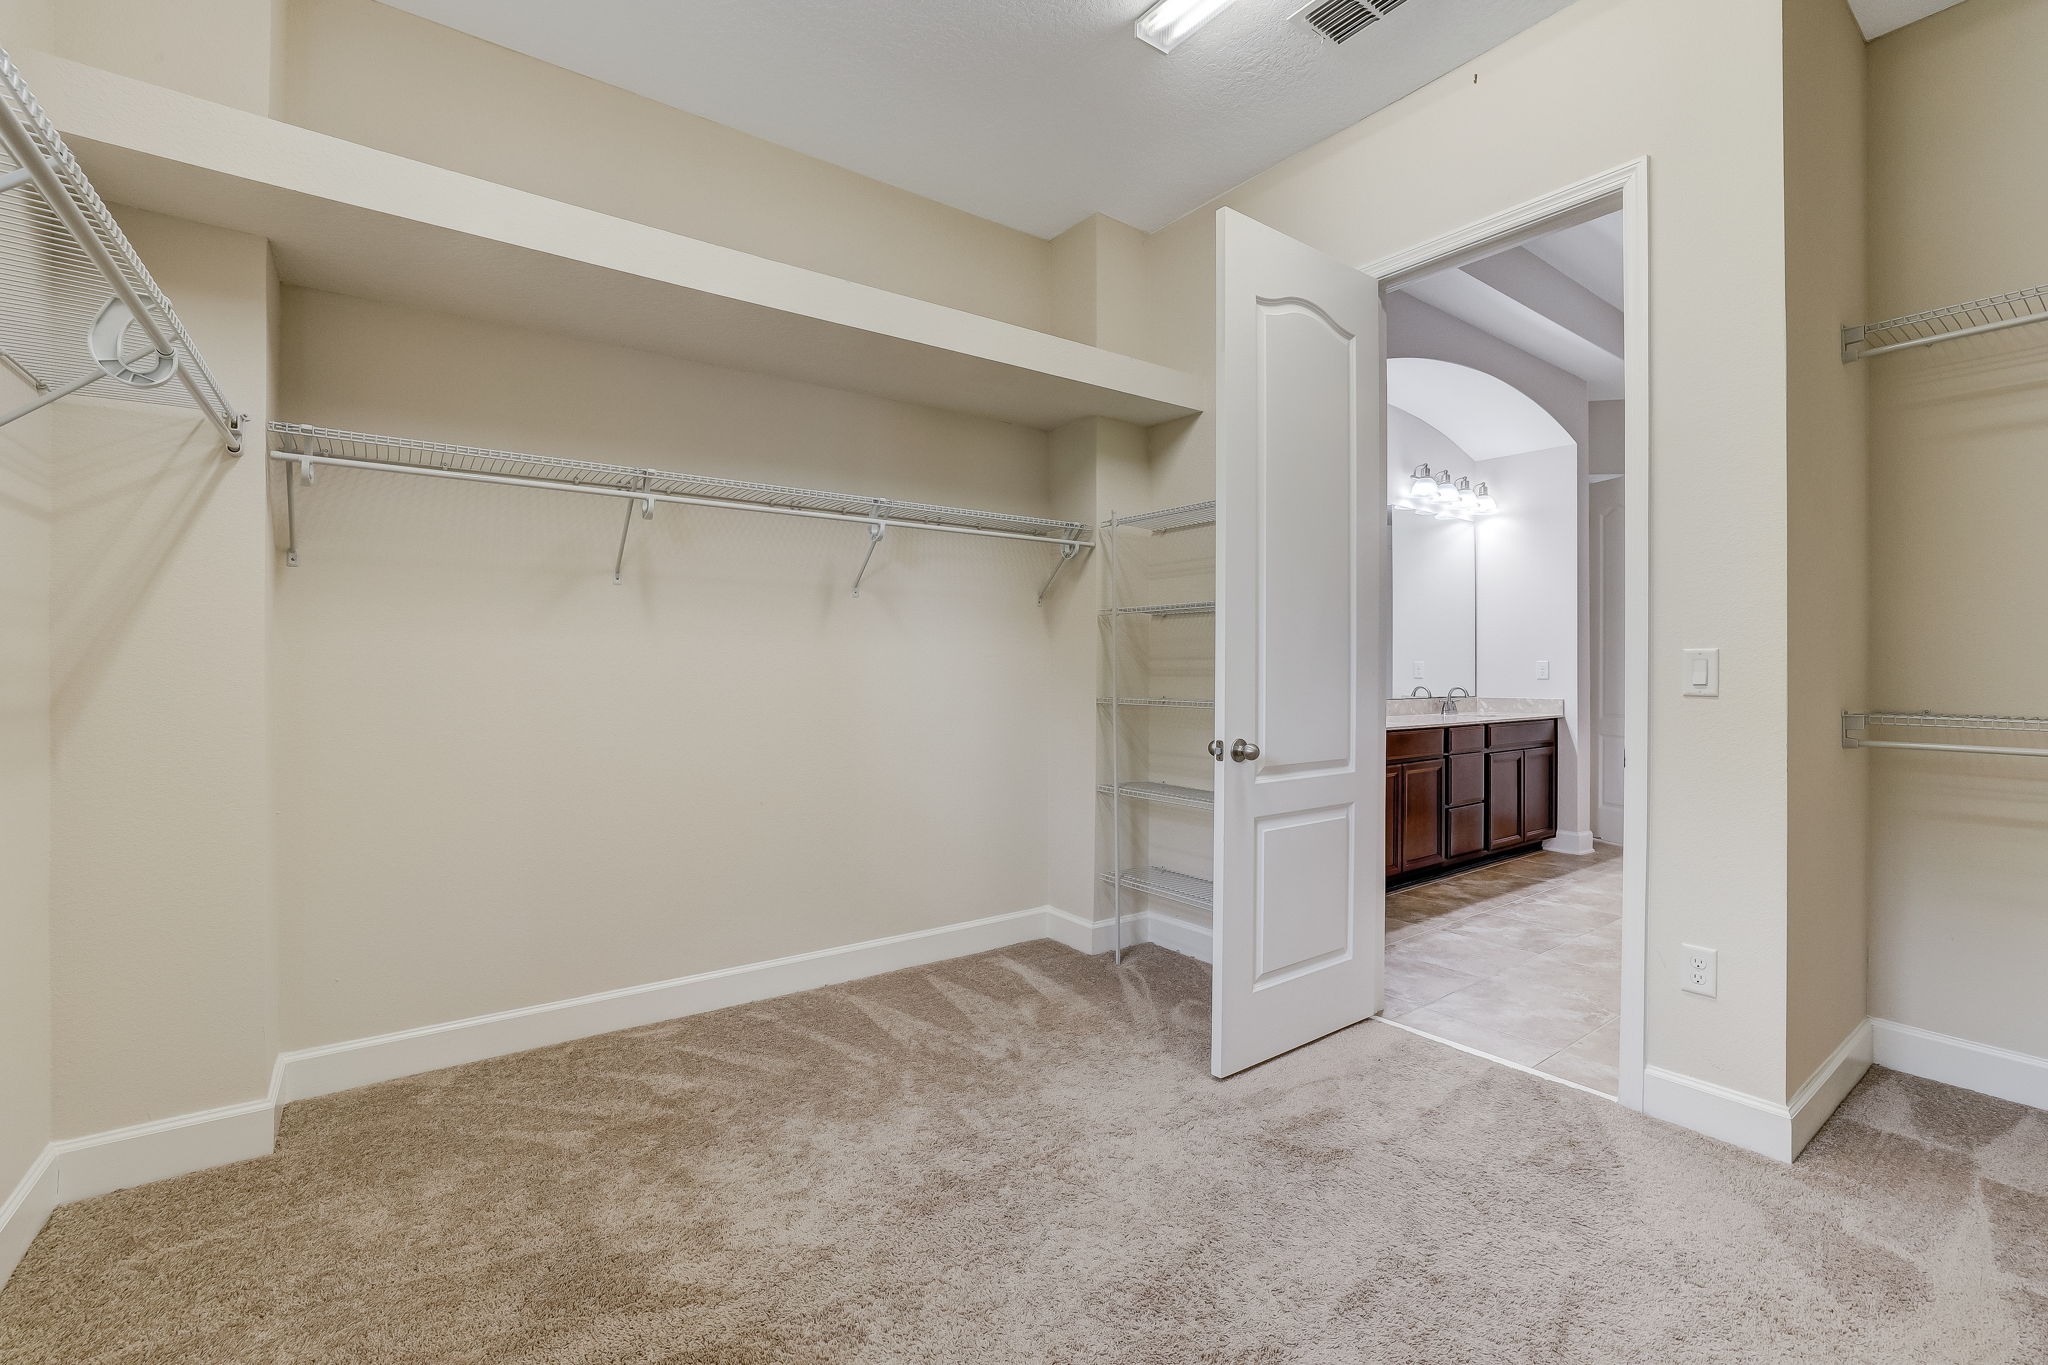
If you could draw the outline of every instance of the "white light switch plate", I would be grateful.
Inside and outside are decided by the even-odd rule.
[[[1548,680],[1551,675],[1550,661],[1546,660],[1537,660],[1536,665],[1536,679],[1541,680]]]
[[[1719,682],[1719,648],[1684,648],[1683,694],[1689,696],[1718,696]]]

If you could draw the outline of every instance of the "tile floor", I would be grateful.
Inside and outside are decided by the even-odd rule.
[[[1621,849],[1601,843],[1590,856],[1540,852],[1392,893],[1387,897],[1387,970],[1385,1019],[1614,1095],[1618,1088],[1618,1017],[1620,990]]]

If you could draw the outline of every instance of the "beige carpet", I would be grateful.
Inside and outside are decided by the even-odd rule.
[[[1364,1024],[1223,1084],[1206,1076],[1206,973],[1189,960],[1142,948],[1124,970],[1042,943],[292,1105],[277,1156],[62,1208],[0,1298],[0,1359],[9,1362],[636,1362],[934,1362],[1302,1363],[1758,1362],[2013,1365],[2048,1361],[2048,1114],[1877,1072],[1790,1170],[1384,1025]]]

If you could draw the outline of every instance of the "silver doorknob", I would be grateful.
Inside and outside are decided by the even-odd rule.
[[[1262,752],[1256,743],[1242,739],[1237,739],[1230,748],[1230,756],[1234,761],[1243,762],[1258,759]]]
[[[1208,744],[1207,750],[1216,761],[1221,762],[1225,753],[1225,746],[1223,740],[1215,739]]]

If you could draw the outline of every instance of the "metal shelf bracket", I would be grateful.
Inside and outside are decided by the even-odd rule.
[[[852,596],[856,598],[860,597],[861,585],[871,564],[876,550],[884,538],[885,528],[882,522],[876,521],[868,523],[869,545],[852,588]],[[877,504],[877,515],[881,513],[881,505]]]
[[[628,502],[625,512],[615,559],[613,581],[616,586],[622,584],[623,562],[632,525],[635,518],[636,503]],[[637,500],[638,515],[641,520],[652,520],[654,516],[654,505],[652,499],[643,497]],[[643,476],[640,482],[641,490],[647,490],[649,479]]]
[[[1040,606],[1044,603],[1054,584],[1067,564],[1077,556],[1079,545],[1068,544],[1062,546],[1060,556],[1038,593],[1036,601]]]

